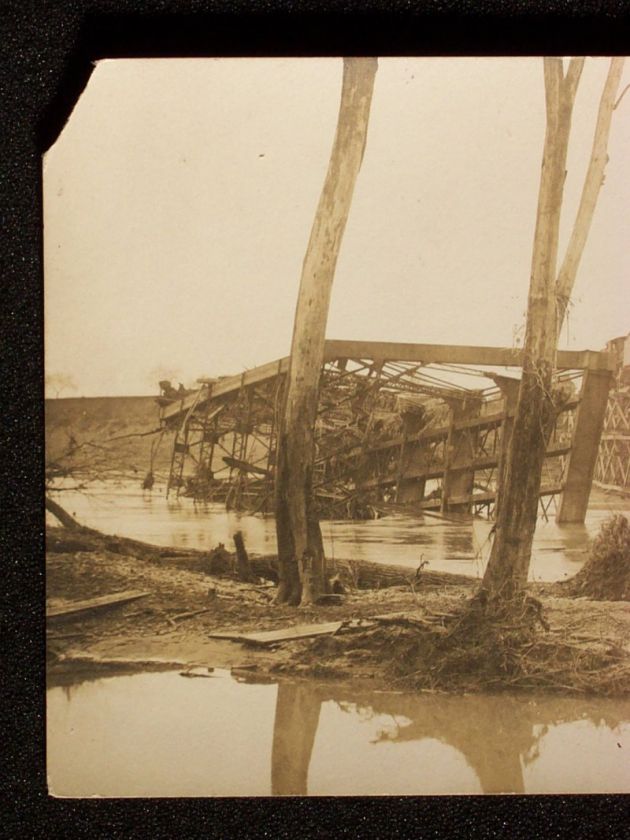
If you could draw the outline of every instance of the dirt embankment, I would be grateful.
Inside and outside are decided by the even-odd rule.
[[[56,463],[75,472],[86,472],[107,477],[117,474],[144,476],[150,467],[152,446],[160,435],[146,434],[159,427],[158,407],[153,397],[89,397],[52,399],[45,401],[45,436],[47,464]],[[166,434],[154,456],[154,473],[167,475],[170,462],[170,450],[171,436]]]
[[[415,601],[409,586],[348,592],[342,605],[296,608],[274,605],[275,585],[261,578],[257,583],[241,583],[230,568],[217,575],[200,552],[189,557],[165,549],[144,553],[139,546],[137,551],[123,554],[99,547],[98,540],[76,536],[64,529],[49,529],[46,568],[47,607],[128,590],[149,591],[149,597],[100,613],[87,614],[50,623],[46,631],[49,665],[53,671],[93,666],[105,662],[109,667],[173,663],[219,667],[253,666],[258,677],[281,670],[291,669],[291,661],[301,643],[292,643],[273,650],[245,648],[238,643],[210,638],[212,631],[259,631],[312,623],[342,621],[411,608]],[[377,678],[375,670],[358,670],[350,664],[346,677]],[[128,551],[131,545],[123,545],[120,550]],[[468,586],[457,590],[463,596]]]

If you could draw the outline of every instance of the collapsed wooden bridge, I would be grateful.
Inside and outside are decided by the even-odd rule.
[[[330,340],[326,342],[316,429],[314,490],[321,518],[370,518],[380,512],[402,510],[493,514],[498,471],[507,446],[518,395],[521,349]],[[272,511],[277,434],[289,361],[286,357],[234,376],[200,381],[201,389],[175,400],[161,399],[160,419],[165,429],[175,431],[168,490],[222,503],[229,508],[254,512]],[[612,355],[590,351],[558,351],[556,379],[565,384],[570,395],[558,417],[547,451],[540,496],[544,516],[554,509],[559,522],[584,522],[614,367]]]

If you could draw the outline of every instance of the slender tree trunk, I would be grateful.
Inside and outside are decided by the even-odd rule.
[[[324,353],[325,331],[334,272],[350,208],[355,183],[361,165],[366,141],[370,107],[377,62],[375,58],[346,58],[344,62],[342,93],[337,128],[328,170],[305,255],[296,311],[283,414],[277,448],[276,493],[275,503],[280,575],[278,602],[293,604],[313,602],[323,589],[324,573],[324,555],[317,513],[313,506],[312,481],[315,430],[320,379]]]
[[[584,59],[572,59],[565,76],[561,59],[545,58],[544,66],[547,121],[532,262],[522,377],[513,429],[501,481],[495,540],[482,586],[493,602],[509,603],[522,594],[526,585],[536,522],[543,464],[547,445],[563,394],[554,391],[552,381],[558,337],[590,226],[607,158],[606,149],[615,97],[624,59],[612,59],[600,104],[592,153],[577,216],[562,266],[556,280],[559,226],[565,175],[565,169],[573,106]]]
[[[561,59],[544,58],[544,69],[547,121],[532,262],[522,376],[512,434],[504,469],[504,484],[492,551],[482,585],[491,597],[509,601],[525,588],[536,521],[543,461],[553,419],[551,392],[557,340],[557,321],[555,287],[559,224],[565,175],[565,167],[573,103],[577,81],[569,87],[566,80],[578,78],[581,67],[573,64],[564,79]]]
[[[604,172],[608,160],[607,149],[613,110],[615,106],[615,99],[624,65],[624,58],[612,58],[599,107],[591,156],[584,183],[579,206],[567,250],[557,278],[558,318],[559,330],[561,328],[591,225],[600,189],[604,181]]]

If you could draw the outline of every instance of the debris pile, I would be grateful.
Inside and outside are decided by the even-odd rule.
[[[550,627],[543,617],[541,603],[530,596],[525,596],[522,612],[489,618],[480,614],[481,607],[476,599],[459,604],[448,612],[427,610],[401,615],[372,617],[369,625],[348,636],[337,635],[315,639],[306,650],[296,651],[294,666],[298,673],[306,669],[313,676],[321,675],[319,666],[324,663],[333,670],[351,659],[368,673],[377,672],[385,665],[388,686],[400,689],[477,692],[511,690],[539,690],[552,692],[607,695],[626,694],[630,689],[630,659],[619,634],[589,636],[564,623],[560,626]]]
[[[618,514],[613,516],[604,523],[593,542],[590,557],[583,567],[573,578],[562,585],[566,592],[576,596],[585,596],[597,600],[630,600],[630,524],[625,516]]]

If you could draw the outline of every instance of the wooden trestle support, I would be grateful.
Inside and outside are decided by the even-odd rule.
[[[320,390],[320,406],[317,420],[314,488],[321,518],[371,518],[383,512],[436,510],[447,514],[494,513],[497,478],[504,457],[518,395],[520,350],[501,348],[327,341]],[[175,431],[169,489],[209,501],[226,503],[226,507],[253,512],[272,511],[276,440],[288,357],[232,377],[202,381],[200,390],[161,409],[162,425]],[[562,409],[548,447],[541,491],[541,508],[546,517],[553,504],[559,522],[582,522],[586,511],[613,372],[613,359],[606,353],[560,351],[556,378],[572,384],[573,395]]]

